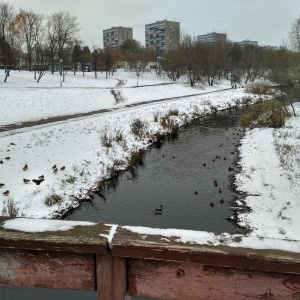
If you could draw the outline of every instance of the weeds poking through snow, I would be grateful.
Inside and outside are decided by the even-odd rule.
[[[122,127],[117,127],[117,126],[114,128],[106,125],[102,131],[101,138],[101,143],[104,147],[109,148],[113,147],[113,142],[115,142],[119,143],[123,141],[124,140],[123,129]]]
[[[168,112],[168,116],[178,116],[179,114],[179,113],[178,109],[172,109],[174,110],[169,110]]]
[[[162,141],[165,140],[165,134],[162,133],[158,131],[159,132],[154,133],[153,138],[154,136],[154,140],[157,144],[161,144]]]
[[[249,105],[253,103],[253,99],[250,97],[243,97],[242,100],[242,104],[245,105]]]
[[[153,113],[154,122],[157,123],[158,122],[160,113],[158,111]]]
[[[270,85],[258,83],[259,84],[256,84],[249,86],[245,89],[245,92],[254,94],[259,95],[264,95],[269,93],[270,89]]]
[[[51,195],[47,197],[46,196],[45,203],[48,206],[52,206],[56,204],[58,204],[64,199],[59,195],[57,194],[53,194]]]
[[[108,148],[112,147],[112,143],[113,139],[112,136],[109,135],[105,132],[101,137],[101,142],[104,147]]]
[[[218,109],[217,108],[216,106],[211,105],[210,108],[210,110],[212,113],[216,113]]]
[[[75,177],[71,175],[66,179],[65,180],[67,183],[72,184],[77,180],[76,177]]]
[[[195,118],[199,117],[201,115],[201,111],[198,105],[194,105],[193,108],[192,117]]]
[[[128,165],[131,166],[143,160],[145,153],[146,152],[145,149],[141,149],[137,150],[138,149],[131,151],[130,156],[128,159]]]
[[[138,119],[134,119],[130,126],[131,127],[131,131],[135,136],[141,140],[145,135],[147,128],[147,123],[142,121],[141,119],[137,118]]]
[[[170,134],[173,136],[176,136],[178,133],[179,129],[179,125],[169,116],[166,116],[161,118],[160,123],[163,128],[164,129]]]
[[[5,202],[4,202],[2,211],[2,215],[4,216],[8,216],[14,218],[16,218],[17,217],[19,213],[19,209],[15,204],[13,199],[11,198],[10,198]]]

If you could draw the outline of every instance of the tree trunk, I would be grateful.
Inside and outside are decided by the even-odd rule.
[[[6,74],[4,81],[6,84],[7,80],[7,79],[10,75],[9,72],[10,74],[10,70],[6,70],[5,74]]]

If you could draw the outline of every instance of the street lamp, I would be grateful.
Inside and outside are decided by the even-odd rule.
[[[59,60],[59,66],[60,80],[60,87],[62,87],[62,81],[61,77],[62,73],[62,64],[63,60]]]

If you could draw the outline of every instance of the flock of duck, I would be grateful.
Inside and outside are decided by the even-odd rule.
[[[41,175],[34,179],[31,179],[23,178],[23,183],[26,184],[30,183],[31,181],[35,183],[36,185],[40,185],[45,179],[44,175]],[[155,215],[161,215],[163,211],[163,205],[159,205],[161,206],[156,207],[154,211]],[[218,183],[216,179],[215,179],[213,183],[216,188],[218,188],[218,192],[221,194],[222,193],[222,189],[218,186]],[[53,173],[57,173],[59,169],[56,164],[52,166]],[[28,164],[23,165],[23,171],[27,171],[29,168]],[[7,190],[3,192],[3,196],[8,196],[10,192],[11,191]],[[218,159],[221,159],[221,157],[217,155],[211,160],[214,162]],[[230,172],[235,170],[230,165],[228,169],[229,173]],[[128,175],[126,180],[130,180],[134,179],[132,177]],[[210,206],[213,207],[215,206],[215,202],[210,202]],[[4,183],[0,183],[0,188],[2,188],[6,185]],[[222,205],[225,202],[223,198],[219,201]],[[9,161],[11,157],[5,157],[4,160]],[[240,129],[238,129],[238,132],[232,134],[235,135],[239,135]],[[65,165],[60,168],[61,171],[65,170]],[[196,189],[194,193],[194,194],[198,196],[198,192]],[[224,145],[223,141],[219,146],[220,148]],[[0,163],[0,164],[4,164],[4,162],[1,158]],[[232,144],[236,147],[237,146],[237,142]],[[203,163],[203,166],[206,167],[206,163]],[[232,155],[236,152],[232,151],[231,153]],[[171,158],[175,159],[175,155]],[[224,157],[223,159],[225,160],[228,158]],[[228,136],[227,139],[229,139]]]
[[[163,205],[159,205],[161,206],[156,207],[154,213],[155,211],[155,215],[161,215],[163,210]],[[233,132],[233,139],[236,139],[236,136],[242,135],[243,132],[245,132],[241,129],[234,129],[238,131],[237,132]],[[222,190],[218,184],[217,180],[215,179],[213,182],[213,183],[216,188],[218,188],[218,193],[222,194]],[[216,155],[212,160],[212,162],[215,162],[217,159],[221,159],[221,156]],[[233,167],[229,166],[228,169],[229,172],[234,171],[236,170]],[[215,203],[214,202],[210,202],[210,206],[213,208],[215,205]],[[221,197],[220,203],[222,204],[226,201],[222,198]],[[238,143],[233,143],[233,146],[236,147],[238,146]],[[223,141],[220,145],[219,143],[219,147],[221,147],[224,145]],[[196,195],[198,195],[198,191],[196,189],[194,193]],[[205,167],[208,165],[205,163],[203,163],[203,167]],[[233,151],[229,153],[231,154],[235,154],[235,151]],[[222,158],[225,160],[227,160],[226,156]],[[175,155],[171,158],[175,159]],[[230,137],[225,138],[228,140],[229,138]],[[228,128],[225,129],[228,130]]]
[[[41,175],[36,178],[33,179],[23,178],[23,183],[25,184],[29,184],[27,183],[33,182],[37,185],[40,185],[45,179],[44,175]],[[22,167],[23,171],[28,171],[29,167],[27,163]],[[55,164],[52,168],[53,172],[56,173],[58,172],[58,169],[56,165]],[[8,189],[2,193],[5,196],[9,196],[10,192]],[[0,183],[0,188],[3,188],[5,185],[5,183]],[[59,169],[62,171],[65,170],[65,166],[63,166]],[[4,160],[9,161],[10,159],[10,157],[5,157]],[[4,162],[1,158],[0,163],[0,164],[4,164]]]

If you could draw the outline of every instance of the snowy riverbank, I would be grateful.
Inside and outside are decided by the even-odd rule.
[[[223,81],[212,87],[198,87],[192,88],[183,82],[164,85],[153,86],[153,84],[172,83],[167,78],[157,77],[153,74],[145,74],[139,78],[139,84],[144,87],[134,87],[135,79],[132,74],[121,72],[115,73],[113,78],[105,79],[104,74],[100,74],[97,80],[93,78],[91,73],[84,76],[68,74],[62,88],[58,88],[59,80],[58,74],[46,74],[38,85],[34,81],[30,72],[12,72],[7,85],[0,83],[0,104],[2,109],[0,126],[18,122],[24,122],[75,113],[102,109],[119,108],[95,116],[83,117],[77,119],[0,133],[0,158],[4,163],[0,165],[0,183],[4,183],[0,196],[0,215],[9,198],[19,210],[19,215],[36,218],[51,218],[59,212],[79,205],[78,199],[86,198],[90,189],[96,186],[97,182],[109,176],[113,168],[125,169],[133,152],[148,146],[153,134],[166,131],[158,121],[171,111],[178,111],[178,116],[172,115],[171,119],[181,125],[190,120],[215,110],[226,109],[240,103],[243,98],[255,97],[245,93],[243,88],[224,91],[219,90],[230,88],[230,82]],[[272,227],[265,227],[265,215],[259,216],[250,200],[263,199],[264,208],[275,207],[272,196],[278,187],[276,173],[280,167],[278,156],[278,149],[287,149],[283,145],[287,139],[283,138],[285,132],[289,132],[289,141],[292,146],[299,139],[296,135],[297,118],[292,118],[285,129],[277,130],[256,130],[247,132],[246,137],[242,140],[241,155],[242,173],[237,177],[238,189],[251,194],[263,193],[263,197],[248,196],[246,200],[254,213],[241,215],[241,224],[253,227],[253,234],[286,238],[296,238],[296,233],[290,233],[289,223],[298,224],[289,218],[296,218],[297,206],[296,200],[283,200],[273,212]],[[130,126],[135,119],[140,119],[146,124],[145,135],[140,139],[133,134]],[[191,95],[185,98],[141,105],[137,107],[125,107],[127,104]],[[299,161],[293,159],[294,167],[280,173],[293,178],[299,170]],[[38,186],[34,182],[24,183],[23,179],[34,179],[43,174],[46,179]],[[111,92],[113,88],[122,94],[122,101],[117,104]],[[45,205],[45,198],[57,196],[58,203],[51,206]],[[297,182],[287,179],[285,193],[290,193],[287,183],[294,183],[296,196]],[[53,172],[52,165],[57,165],[57,172]],[[263,136],[263,143],[258,139],[254,136]],[[294,215],[290,214],[286,217],[287,211],[295,211]],[[1,193],[10,190],[7,197]],[[104,136],[110,143],[104,143]],[[271,147],[277,140],[277,147]],[[29,168],[24,172],[25,163]],[[296,148],[292,152],[299,155]],[[261,150],[265,155],[259,157]],[[268,165],[267,158],[273,163]],[[59,169],[64,166],[64,170]]]

